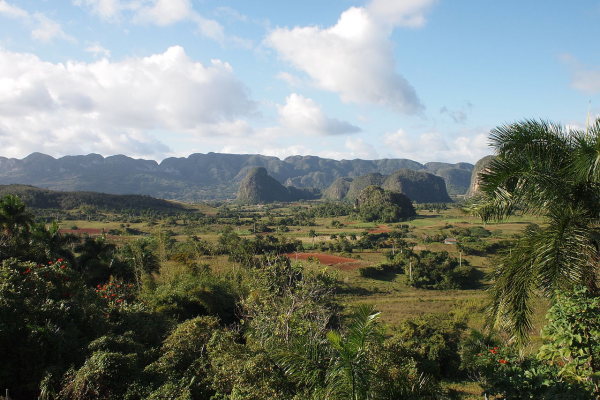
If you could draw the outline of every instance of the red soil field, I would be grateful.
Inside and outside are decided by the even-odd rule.
[[[378,225],[378,228],[369,230],[370,233],[382,233],[388,232],[392,231],[385,225]]]
[[[310,257],[315,257],[313,258],[318,259],[321,264],[330,266],[334,266],[341,270],[348,271],[357,269],[364,264],[363,262],[351,258],[347,258],[330,255],[326,254],[318,253],[287,253],[286,256],[292,260],[306,260]]]

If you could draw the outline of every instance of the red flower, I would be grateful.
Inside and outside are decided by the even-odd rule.
[[[54,263],[51,261],[47,263],[50,265]]]
[[[59,263],[63,261],[65,260],[61,258],[60,258],[56,261],[59,262]]]
[[[499,361],[501,364],[507,364],[508,362],[506,360],[502,359]]]
[[[62,265],[61,268],[61,269],[65,269],[66,267],[66,265]]]
[[[27,270],[22,273],[24,274],[28,274],[31,270],[31,268],[28,268]]]

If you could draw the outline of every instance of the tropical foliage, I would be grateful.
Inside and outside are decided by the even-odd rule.
[[[558,124],[544,121],[527,120],[495,128],[491,133],[491,144],[497,156],[479,176],[480,194],[469,208],[470,213],[480,216],[485,221],[501,221],[517,212],[524,214],[544,217],[547,225],[543,228],[528,228],[496,269],[492,277],[493,302],[490,308],[494,323],[512,332],[516,339],[524,340],[532,326],[533,302],[536,296],[554,297],[557,289],[570,290],[576,285],[584,285],[594,297],[600,294],[598,283],[598,264],[600,257],[600,120],[585,130],[569,129]]]

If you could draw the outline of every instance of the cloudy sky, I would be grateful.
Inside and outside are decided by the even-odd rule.
[[[0,0],[0,156],[21,158],[35,151],[58,156],[94,153],[160,160],[171,156],[186,157],[193,153],[256,153],[281,157],[300,154],[339,159],[408,158],[417,161],[474,162],[488,153],[487,134],[495,126],[527,118],[546,119],[585,129],[590,101],[592,118],[600,115],[600,2],[588,0],[573,1],[389,0],[265,1],[207,0]]]

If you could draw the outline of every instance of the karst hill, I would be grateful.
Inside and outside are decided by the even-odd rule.
[[[466,163],[451,164],[434,162],[423,164],[406,159],[356,160],[334,160],[311,156],[294,156],[283,159],[255,154],[221,154],[217,153],[195,154],[180,158],[168,158],[159,163],[153,160],[136,159],[122,155],[105,157],[95,154],[62,157],[56,158],[40,153],[34,153],[22,159],[0,157],[0,184],[22,184],[62,191],[91,191],[115,194],[142,194],[159,198],[191,202],[205,200],[235,199],[242,182],[255,167],[261,167],[285,188],[310,189],[325,191],[330,198],[340,197],[331,186],[335,183],[338,191],[358,192],[356,180],[367,175],[396,176],[396,181],[391,178],[375,178],[374,181],[384,179],[389,190],[396,190],[407,193],[411,190],[418,199],[418,190],[410,189],[410,183],[404,179],[410,172],[419,172],[410,179],[428,181],[422,173],[438,176],[446,187],[446,195],[441,195],[437,201],[447,201],[447,195],[466,194],[474,165]],[[290,196],[294,198],[306,196],[305,191]],[[399,170],[405,171],[398,175]]]

